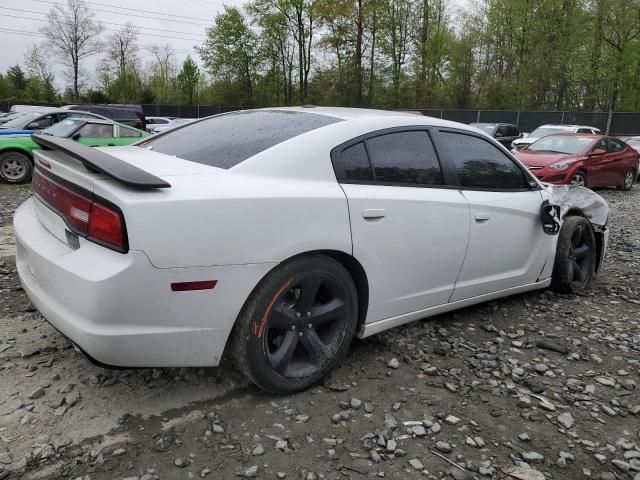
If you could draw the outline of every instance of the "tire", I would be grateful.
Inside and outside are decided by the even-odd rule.
[[[635,184],[637,174],[636,173],[634,169],[630,169],[630,170],[626,172],[623,180],[623,184],[617,188],[624,191],[628,191],[632,189],[634,184]]]
[[[585,172],[583,171],[579,171],[573,174],[571,184],[572,185],[587,187],[587,177]]]
[[[26,155],[22,153],[14,151],[10,151],[0,154],[0,178],[7,183],[15,184],[22,183],[29,181],[31,178],[33,167],[31,159]]]
[[[318,383],[345,355],[354,336],[358,317],[358,305],[356,288],[350,274],[338,261],[323,255],[310,255],[296,258],[280,265],[270,272],[253,291],[246,302],[237,320],[231,335],[228,353],[235,366],[259,387],[271,393],[288,394],[304,390]]]
[[[588,288],[594,274],[596,262],[596,240],[590,222],[583,217],[572,216],[565,219],[560,231],[556,251],[555,262],[552,277],[552,289],[560,293],[566,293],[575,294]]]

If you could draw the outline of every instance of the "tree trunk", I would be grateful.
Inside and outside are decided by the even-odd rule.
[[[372,34],[370,56],[369,77],[367,99],[368,97],[368,106],[371,107],[372,106],[373,98],[374,71],[375,49],[376,40],[377,18],[376,12],[374,10],[372,21]]]
[[[363,53],[363,35],[364,31],[363,20],[363,0],[358,0],[357,5],[356,36],[356,41],[354,57],[354,72],[355,76],[354,89],[355,89],[354,96],[356,106],[362,106],[362,94],[364,83],[362,63]]]

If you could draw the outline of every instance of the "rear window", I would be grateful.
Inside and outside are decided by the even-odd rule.
[[[334,117],[310,113],[293,111],[268,111],[261,110],[236,112],[216,116],[192,123],[145,141],[144,145],[158,152],[195,162],[225,169],[229,169],[264,150],[304,133],[341,121]]]
[[[95,106],[86,106],[78,105],[70,109],[72,110],[85,111],[100,115],[109,118],[116,120],[130,120],[128,119],[138,120],[138,117],[135,111],[131,110],[111,107]]]

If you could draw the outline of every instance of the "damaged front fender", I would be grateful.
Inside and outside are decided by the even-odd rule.
[[[578,214],[589,220],[594,226],[607,227],[609,212],[609,207],[606,201],[598,194],[587,188],[578,186],[556,185],[545,185],[545,190],[551,194],[549,204],[559,207],[560,218],[564,218],[567,214],[572,213]]]
[[[545,184],[544,189],[550,196],[542,205],[541,219],[545,233],[556,236],[559,232],[564,218],[570,215],[579,215],[587,219],[591,223],[596,239],[597,248],[596,257],[596,272],[600,270],[605,255],[608,242],[608,227],[609,207],[606,201],[598,194],[587,188],[578,186],[552,185]]]

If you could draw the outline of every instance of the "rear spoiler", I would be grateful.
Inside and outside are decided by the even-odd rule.
[[[31,138],[37,144],[45,150],[53,150],[61,152],[79,161],[89,170],[102,173],[111,178],[130,187],[141,189],[166,188],[172,187],[169,183],[141,169],[108,154],[70,139],[46,135],[33,134]]]

